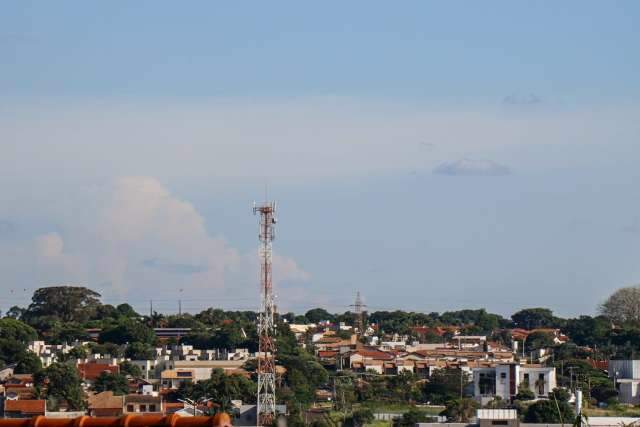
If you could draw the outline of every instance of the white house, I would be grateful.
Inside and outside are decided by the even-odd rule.
[[[518,392],[520,387],[526,387],[533,392],[536,398],[546,398],[551,391],[556,387],[556,373],[554,367],[543,367],[539,365],[522,365],[515,363],[507,363],[503,364],[498,364],[494,367],[472,368],[474,391],[474,396],[482,405],[498,396],[505,400],[511,400]]]
[[[619,393],[618,398],[621,403],[631,404],[635,405],[640,403],[640,360],[609,360],[608,371],[609,377],[613,379],[615,386]]]

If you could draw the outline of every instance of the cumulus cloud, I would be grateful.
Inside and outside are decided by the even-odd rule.
[[[501,176],[510,174],[511,170],[507,166],[499,164],[495,162],[487,160],[482,160],[463,159],[455,161],[442,163],[434,169],[434,173],[439,175],[462,176]]]
[[[192,204],[181,199],[166,189],[157,179],[150,177],[124,177],[88,196],[85,205],[91,208],[76,212],[71,222],[58,218],[66,232],[51,232],[37,236],[31,250],[28,245],[1,248],[9,259],[27,259],[35,257],[38,261],[35,267],[25,264],[16,268],[16,274],[25,276],[26,268],[35,269],[33,281],[42,285],[61,283],[82,283],[114,298],[146,297],[151,298],[161,295],[174,295],[178,289],[203,295],[217,294],[223,298],[244,294],[246,290],[254,291],[257,283],[257,254],[242,254],[221,237],[210,234],[201,215]],[[306,282],[311,278],[294,260],[277,253],[274,257],[274,271],[278,281],[297,283]]]

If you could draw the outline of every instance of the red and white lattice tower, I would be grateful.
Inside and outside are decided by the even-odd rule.
[[[261,245],[259,254],[261,266],[260,270],[261,304],[258,321],[259,353],[257,369],[258,375],[257,402],[257,425],[271,425],[275,421],[276,413],[276,403],[275,396],[276,380],[275,357],[276,348],[275,337],[275,307],[272,289],[272,242],[274,237],[276,202],[265,202],[253,208],[254,214],[260,213],[260,224],[259,238]]]

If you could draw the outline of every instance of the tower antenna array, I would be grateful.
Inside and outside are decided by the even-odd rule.
[[[276,413],[275,387],[276,381],[275,356],[276,349],[275,336],[275,307],[272,289],[272,242],[274,238],[274,230],[276,222],[275,216],[276,206],[275,202],[266,201],[258,206],[254,205],[253,212],[260,215],[259,230],[260,250],[259,254],[261,267],[260,271],[261,303],[258,321],[259,349],[257,370],[258,374],[257,403],[257,419],[258,425],[272,425],[275,419]]]

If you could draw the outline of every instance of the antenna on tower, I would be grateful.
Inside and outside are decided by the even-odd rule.
[[[363,308],[367,306],[362,302],[361,296],[359,291],[357,291],[356,298],[354,303],[349,306],[354,308],[354,325],[358,335],[362,335],[364,333],[364,329]]]
[[[275,335],[275,306],[272,288],[272,242],[275,236],[274,229],[276,221],[275,216],[275,202],[266,201],[258,205],[254,204],[253,210],[254,215],[260,213],[259,232],[259,239],[261,243],[259,256],[261,266],[260,271],[261,303],[258,321],[259,349],[258,356],[257,419],[258,426],[263,425],[272,425],[275,420],[276,412],[275,386],[276,382],[275,355],[276,350]]]

